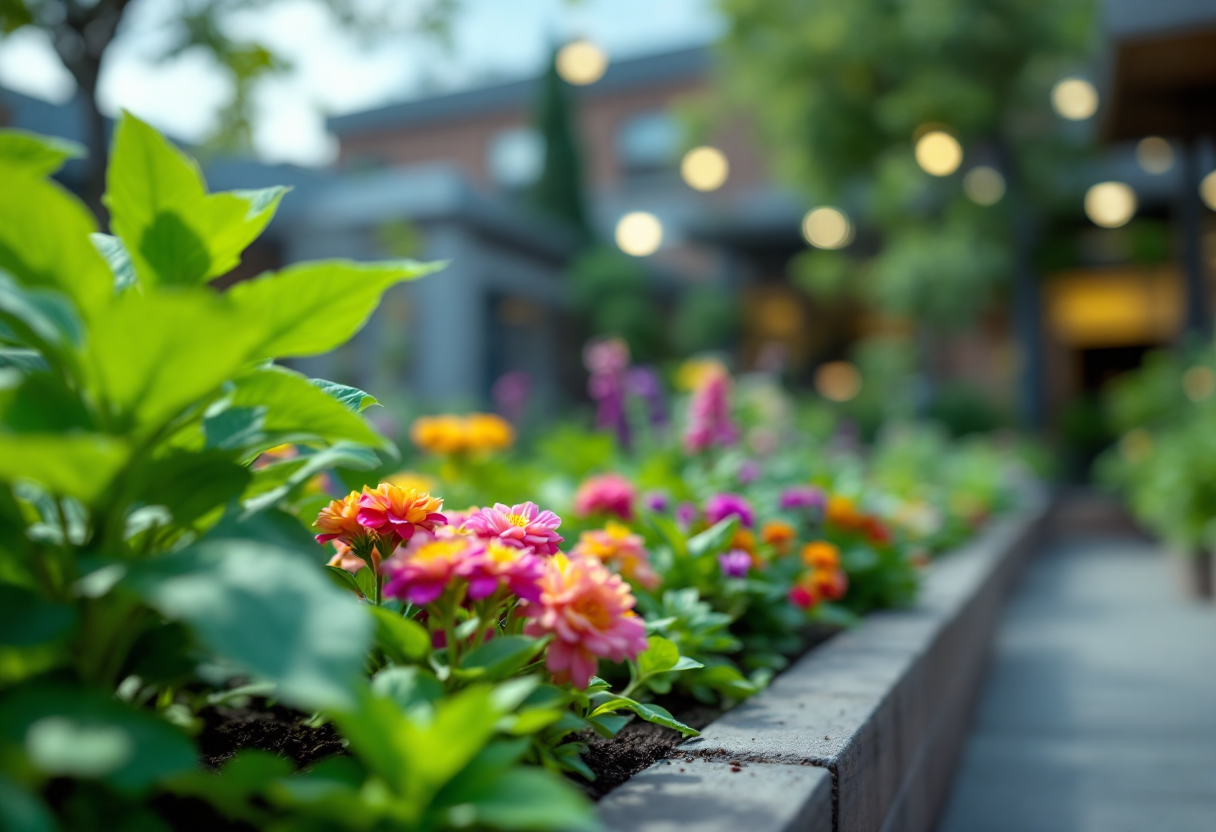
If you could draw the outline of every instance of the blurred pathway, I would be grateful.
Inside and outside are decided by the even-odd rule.
[[[1152,544],[1128,537],[1084,537],[1055,542],[1033,560],[1006,611],[985,688],[939,832],[1216,832],[1216,609],[1184,598],[1166,556]]]

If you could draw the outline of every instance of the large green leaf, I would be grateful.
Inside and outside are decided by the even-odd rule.
[[[267,335],[259,350],[261,357],[294,357],[315,355],[329,351],[343,344],[359,331],[376,308],[384,291],[396,283],[420,277],[443,267],[442,263],[425,264],[404,260],[378,263],[358,263],[347,261],[321,261],[298,264],[235,286],[228,292],[234,303],[265,323]]]
[[[205,646],[257,676],[275,682],[283,699],[304,708],[352,707],[366,652],[371,645],[372,623],[354,598],[338,589],[307,556],[259,542],[239,540],[208,541],[140,565],[127,577],[127,583],[168,619],[186,622]]]
[[[599,829],[591,804],[578,790],[560,776],[540,768],[518,766],[499,772],[486,772],[478,776],[461,776],[438,796],[435,814],[447,810],[450,814],[437,817],[452,822],[458,817],[463,824],[505,830],[558,830]]]
[[[244,365],[259,336],[258,329],[212,292],[203,288],[169,293],[127,292],[113,301],[111,308],[94,322],[89,338],[88,354],[95,391],[109,412],[120,419],[117,428],[131,428],[131,424],[152,429],[214,391]]]
[[[360,416],[298,374],[277,367],[247,372],[236,380],[231,405],[235,408],[265,408],[265,413],[261,427],[275,442],[310,441],[320,439],[332,442],[345,440],[392,450],[393,444],[380,435]]]
[[[47,362],[51,362],[60,367],[75,365],[74,349],[78,346],[83,336],[81,324],[70,303],[65,296],[56,291],[22,286],[0,270],[0,327],[6,330],[5,339],[18,341],[25,346],[37,350]]]
[[[38,483],[54,494],[75,497],[87,503],[91,502],[103,492],[128,459],[129,449],[124,443],[111,437],[94,434],[74,433],[68,434],[0,433],[0,480],[28,479]]]
[[[43,136],[17,129],[0,129],[0,162],[16,167],[25,169],[38,176],[48,176],[59,170],[68,159],[81,158],[86,155],[86,149],[76,142],[49,136]]]
[[[77,621],[77,609],[72,605],[49,603],[27,588],[9,584],[0,584],[0,645],[26,646],[55,640],[66,634]]]
[[[196,767],[197,760],[192,743],[179,730],[146,712],[135,711],[100,690],[46,684],[21,688],[0,703],[0,735],[24,748],[25,755],[34,767],[48,775],[103,779],[119,789],[132,792],[141,791],[166,778]]]
[[[111,213],[111,227],[127,248],[138,277],[145,285],[193,285],[224,274],[239,264],[241,252],[258,236],[272,217],[285,189],[275,188],[254,192],[229,192],[209,195],[199,167],[150,126],[126,112],[118,124],[107,177],[107,193],[104,200]]]
[[[136,502],[167,507],[178,525],[187,525],[240,495],[250,480],[249,469],[233,461],[230,455],[219,451],[190,452],[186,451],[175,451],[144,466],[139,472],[131,498]]]
[[[0,776],[0,827],[9,832],[55,832],[59,829],[52,814],[39,797],[23,788],[7,778]]]
[[[426,629],[416,621],[408,619],[386,608],[371,605],[367,607],[375,623],[375,642],[394,661],[402,664],[420,661],[426,657],[431,648],[431,638]]]
[[[105,260],[89,240],[89,234],[96,231],[95,219],[83,204],[57,184],[27,169],[15,167],[0,160],[0,247],[0,268],[21,283],[30,287],[58,289],[75,301],[79,311],[87,318],[113,291],[113,280]]]
[[[242,496],[242,506],[249,512],[260,511],[276,503],[299,485],[324,470],[339,466],[369,471],[381,464],[376,453],[362,446],[344,442],[340,442],[331,447],[322,449],[314,453],[270,465],[253,473],[252,482]],[[265,435],[258,430],[256,435],[264,439]]]

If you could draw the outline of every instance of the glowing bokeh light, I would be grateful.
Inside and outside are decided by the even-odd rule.
[[[1167,140],[1158,136],[1150,136],[1140,140],[1137,144],[1136,151],[1137,160],[1142,169],[1151,174],[1163,174],[1172,168],[1174,161],[1174,155],[1173,148]]]
[[[802,223],[802,231],[805,239],[813,246],[823,249],[838,249],[847,246],[853,239],[853,228],[847,216],[841,210],[828,206],[823,206],[809,211],[805,216]]]
[[[963,149],[956,138],[943,130],[930,130],[919,137],[915,144],[915,157],[919,166],[929,174],[940,177],[949,175],[957,170],[963,159]]]
[[[1136,212],[1136,192],[1122,182],[1100,182],[1085,192],[1085,214],[1097,225],[1107,228],[1116,228],[1127,223]]]
[[[708,192],[716,190],[726,182],[729,174],[729,164],[725,155],[717,147],[701,146],[689,150],[681,161],[681,176],[688,185],[698,191]]]
[[[1185,395],[1193,402],[1199,402],[1211,397],[1216,390],[1216,375],[1211,368],[1203,366],[1196,366],[1188,369],[1182,376],[1182,384]]]
[[[821,365],[814,373],[814,386],[820,396],[834,402],[846,402],[857,396],[862,386],[861,374],[855,365],[847,361],[832,361]]]
[[[964,177],[963,184],[964,191],[970,199],[982,206],[990,206],[998,202],[1003,197],[1006,188],[1004,176],[992,166],[977,166],[969,171]]]
[[[589,85],[599,80],[604,74],[608,66],[608,57],[602,49],[590,41],[580,39],[570,42],[561,48],[556,57],[556,65],[558,73],[564,80],[573,85]]]
[[[1051,97],[1053,107],[1060,116],[1066,119],[1076,121],[1086,120],[1094,115],[1098,109],[1099,99],[1096,88],[1087,80],[1076,77],[1069,77],[1061,80],[1052,88]]]
[[[615,239],[618,246],[625,253],[636,257],[648,256],[658,250],[662,242],[663,230],[661,222],[651,213],[638,211],[626,214],[618,221],[615,231]]]
[[[1216,211],[1216,171],[1212,171],[1205,176],[1200,185],[1199,190],[1202,199],[1209,209]]]

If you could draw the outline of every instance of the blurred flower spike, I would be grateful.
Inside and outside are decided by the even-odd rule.
[[[684,436],[684,448],[690,454],[700,453],[716,446],[732,446],[739,440],[740,432],[732,418],[731,409],[732,382],[729,373],[720,364],[715,367],[707,367],[701,375],[690,402],[688,421]]]
[[[633,612],[636,600],[621,577],[610,572],[600,561],[589,558],[559,554],[546,561],[539,600],[525,604],[523,613],[531,619],[524,632],[533,636],[554,636],[547,652],[546,665],[557,683],[570,682],[579,688],[586,688],[597,671],[599,658],[604,658],[617,662],[636,657],[648,648],[644,621]]]
[[[411,440],[419,449],[432,454],[449,456],[459,454],[482,455],[504,450],[512,446],[515,436],[514,431],[509,422],[495,414],[473,413],[464,415],[445,415],[421,417],[414,422],[411,429]]]

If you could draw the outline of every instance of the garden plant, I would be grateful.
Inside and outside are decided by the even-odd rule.
[[[49,177],[78,147],[18,132],[0,132],[0,591],[0,827],[11,830],[226,828],[290,830],[571,829],[596,825],[581,783],[598,777],[589,749],[644,721],[686,737],[697,733],[681,715],[695,704],[720,710],[753,694],[813,641],[875,609],[913,602],[922,567],[1012,504],[1011,455],[983,439],[957,443],[922,425],[887,429],[871,453],[840,440],[820,402],[793,399],[772,378],[736,378],[716,359],[690,361],[673,374],[678,397],[655,371],[632,366],[623,341],[595,341],[586,352],[596,426],[569,421],[530,438],[497,414],[436,414],[415,419],[403,453],[362,415],[377,399],[358,389],[301,375],[284,362],[333,350],[358,332],[389,288],[439,268],[409,261],[298,263],[218,291],[207,283],[230,272],[273,216],[283,189],[208,194],[197,165],[144,123],[127,114],[117,124],[104,197],[113,235],[98,233],[91,212]]]

